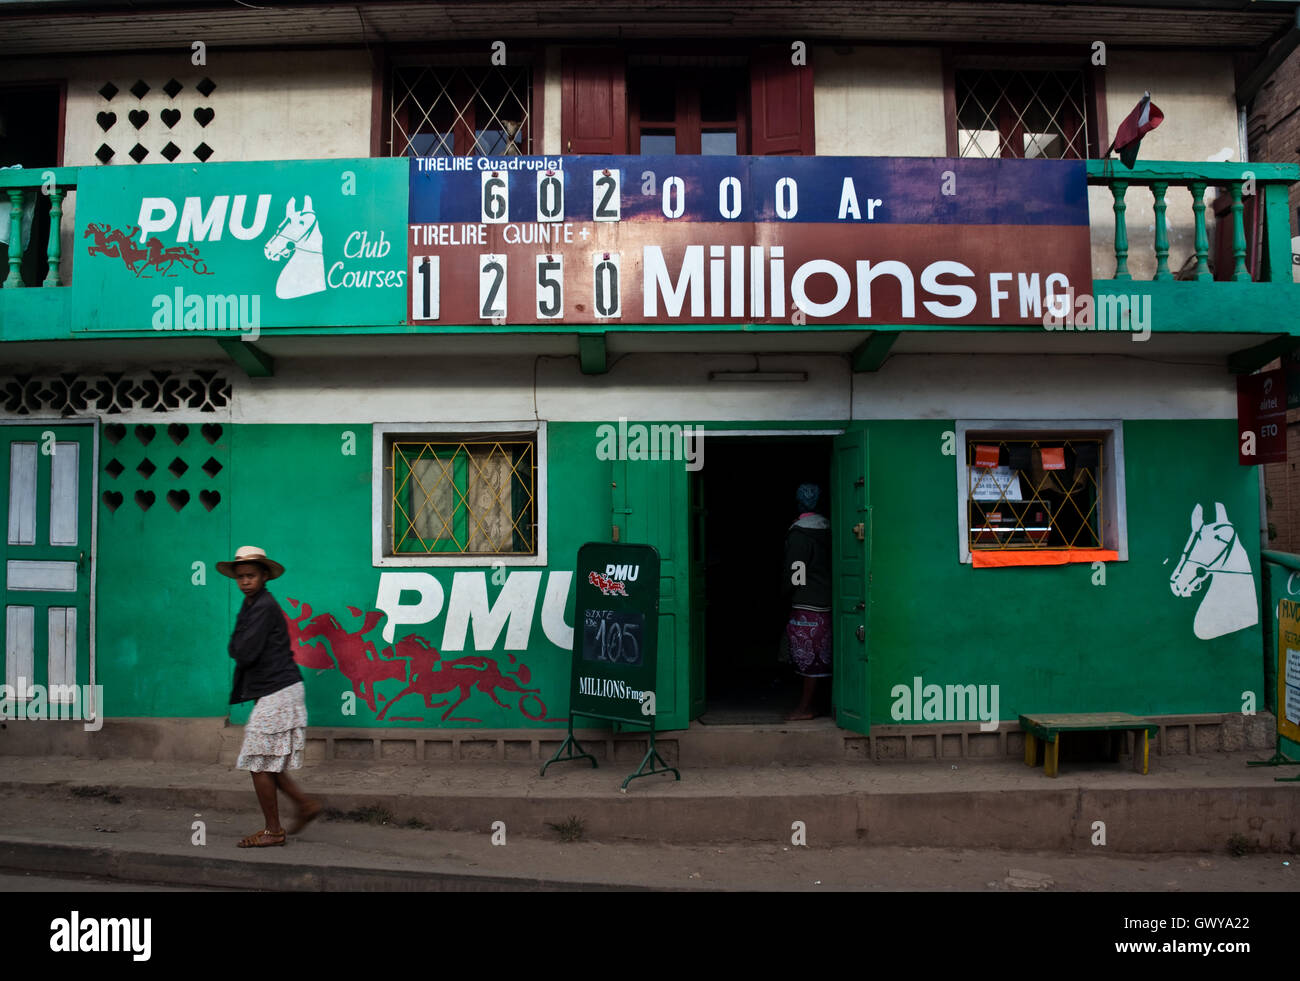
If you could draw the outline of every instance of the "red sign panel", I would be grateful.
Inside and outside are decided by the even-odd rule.
[[[1247,466],[1287,461],[1286,411],[1287,407],[1286,374],[1282,369],[1257,374],[1238,377],[1238,438],[1239,464]]]

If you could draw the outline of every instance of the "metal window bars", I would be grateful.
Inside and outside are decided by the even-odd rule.
[[[531,153],[531,68],[525,65],[481,67],[443,66],[398,66],[393,69],[389,115],[389,152],[395,156],[499,156]]]
[[[1098,438],[1048,439],[967,435],[967,487],[969,548],[976,550],[1094,549],[1103,547],[1101,530],[1104,511],[1102,440]]]
[[[970,68],[957,70],[954,75],[958,134],[958,157],[1006,157],[1083,159],[1089,157],[1086,84],[1083,70],[1007,70]]]
[[[533,439],[492,439],[480,441],[394,441],[391,446],[390,554],[448,553],[481,555],[536,554],[536,448]]]

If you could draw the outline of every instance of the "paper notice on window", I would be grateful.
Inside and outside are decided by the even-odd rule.
[[[971,499],[979,501],[995,501],[1002,499],[1018,502],[1022,500],[1017,471],[1010,467],[999,466],[991,468],[970,467],[970,479],[972,484]]]
[[[1288,648],[1286,653],[1285,674],[1284,678],[1285,700],[1284,712],[1287,720],[1293,724],[1300,725],[1300,650]]]

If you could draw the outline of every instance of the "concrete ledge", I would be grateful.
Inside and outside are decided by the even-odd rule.
[[[385,808],[397,825],[415,820],[436,831],[482,831],[503,820],[514,834],[540,838],[550,837],[549,825],[577,815],[585,823],[585,840],[614,842],[624,840],[678,844],[788,840],[793,820],[804,821],[818,844],[933,846],[1067,852],[1092,851],[1093,822],[1105,822],[1107,853],[1223,852],[1233,836],[1241,836],[1253,850],[1294,853],[1300,844],[1295,788],[1285,785],[1148,788],[1060,786],[1044,778],[1042,788],[963,791],[728,792],[682,793],[680,784],[667,783],[644,794],[553,792],[541,797],[526,787],[419,795],[381,791],[353,793],[326,790],[320,793],[330,807],[346,812],[366,808]],[[115,782],[111,789],[123,806],[245,813],[252,807],[252,794],[245,788],[153,786]],[[47,798],[66,796],[71,785],[9,781],[0,786]],[[249,887],[237,878],[204,879],[207,885]],[[40,866],[50,871],[88,872],[84,866]],[[158,855],[159,869],[178,858]],[[136,867],[131,874],[142,881],[147,877]],[[232,859],[230,875],[243,865]]]
[[[657,738],[657,747],[669,765],[715,766],[884,761],[1005,759],[1022,757],[1024,738],[1015,721],[1003,721],[995,732],[981,732],[978,723],[949,722],[875,726],[867,736],[840,729],[828,720],[779,725],[704,726],[694,722],[688,730],[667,732]],[[0,724],[0,755],[143,759],[235,764],[244,732],[223,718],[184,719],[108,718],[99,732],[86,732],[79,722],[9,722]],[[411,764],[506,762],[539,767],[560,747],[566,729],[466,729],[309,727],[306,751],[307,761],[376,761]],[[1275,739],[1275,717],[1265,712],[1250,717],[1235,713],[1149,717],[1161,727],[1151,749],[1158,756],[1271,750]],[[586,729],[576,732],[579,742],[601,762],[637,763],[649,744],[645,733]]]
[[[224,744],[230,737],[226,718],[116,718],[108,717],[98,731],[86,731],[82,722],[66,721],[7,721],[0,724],[0,755],[37,756],[73,756],[87,758],[136,758],[160,760],[219,762],[222,758]],[[242,730],[236,730],[236,739],[242,734]]]

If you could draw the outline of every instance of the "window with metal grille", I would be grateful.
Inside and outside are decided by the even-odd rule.
[[[386,442],[386,537],[384,555],[393,556],[448,554],[481,556],[496,555],[534,555],[538,554],[537,441],[534,433],[392,435]]]
[[[390,156],[488,156],[527,155],[533,152],[531,131],[532,73],[531,65],[487,66],[478,65],[394,66],[391,77],[387,145]]]
[[[969,548],[976,549],[1097,549],[1102,547],[1102,526],[1105,503],[1101,438],[1018,438],[996,435],[968,435],[966,447]]]
[[[1091,144],[1089,110],[1093,98],[1085,69],[1031,70],[969,67],[955,69],[953,77],[958,157],[1005,157],[1083,159],[1096,154],[1098,148]]]

